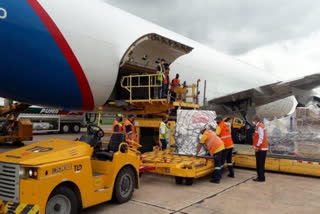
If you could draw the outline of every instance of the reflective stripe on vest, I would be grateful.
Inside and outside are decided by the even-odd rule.
[[[231,137],[231,135],[227,135],[227,136],[220,137],[220,139],[225,139]]]
[[[217,137],[217,135],[215,135],[215,136],[211,138],[211,139],[207,144],[208,149],[209,148],[211,144]]]
[[[219,135],[220,138],[224,143],[225,148],[228,148],[233,147],[233,142],[231,133],[229,125],[223,121],[221,121],[218,126],[219,126],[221,131]]]
[[[214,155],[218,149],[222,146],[223,148],[224,144],[223,141],[213,132],[208,130],[203,133],[207,136],[205,143],[210,154],[210,155]]]

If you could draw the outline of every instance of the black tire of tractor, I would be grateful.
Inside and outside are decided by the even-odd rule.
[[[47,206],[48,204],[49,202],[53,197],[61,195],[69,199],[71,206],[71,210],[69,214],[76,214],[81,213],[80,204],[76,194],[73,190],[65,186],[59,186],[61,187],[57,187],[51,194],[47,202]],[[50,213],[50,210],[48,210],[47,211],[48,207],[46,207],[46,214]],[[68,214],[67,212],[66,214]]]
[[[193,184],[194,180],[194,178],[185,178],[185,184],[189,186],[191,186]]]
[[[129,167],[123,167],[125,168],[121,169],[117,176],[116,181],[114,186],[113,197],[113,201],[114,201],[120,204],[129,201],[132,197],[134,190],[136,182],[136,178],[133,169]]]
[[[183,177],[180,177],[176,176],[175,179],[176,184],[180,185],[183,184]]]
[[[19,141],[14,141],[16,142],[12,142],[11,146],[12,144],[12,146],[17,148],[25,146],[25,144],[23,142]]]

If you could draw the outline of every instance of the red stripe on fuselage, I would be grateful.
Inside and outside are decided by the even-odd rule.
[[[82,68],[80,64],[66,40],[57,26],[50,17],[43,7],[39,4],[37,0],[27,0],[28,2],[38,15],[45,25],[56,42],[65,57],[72,69],[79,85],[82,97],[82,110],[93,110],[94,106],[94,102],[92,92],[87,79]]]

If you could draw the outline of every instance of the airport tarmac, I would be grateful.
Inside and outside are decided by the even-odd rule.
[[[291,175],[271,173],[266,174],[267,181],[264,184],[251,181],[256,176],[255,171],[244,169],[235,169],[236,178],[229,178],[224,174],[220,184],[213,184],[209,182],[209,176],[196,180],[192,186],[176,185],[173,177],[157,175],[156,174],[146,173],[141,177],[140,188],[134,192],[133,199],[125,204],[116,204],[112,202],[104,203],[87,209],[82,212],[85,214],[99,214],[110,213],[133,214],[162,214],[171,213],[184,214],[188,213],[193,214],[209,214],[213,213],[218,214],[246,214],[275,213],[279,214],[286,213],[309,213],[320,214],[320,182],[319,178],[315,178]],[[67,139],[73,140],[81,136],[81,134],[64,134],[34,135],[34,142],[50,138]],[[1,145],[0,152],[3,152],[11,148]]]

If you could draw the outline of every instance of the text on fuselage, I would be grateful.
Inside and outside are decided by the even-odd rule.
[[[7,13],[6,9],[0,7],[0,19],[6,19],[7,17]]]

